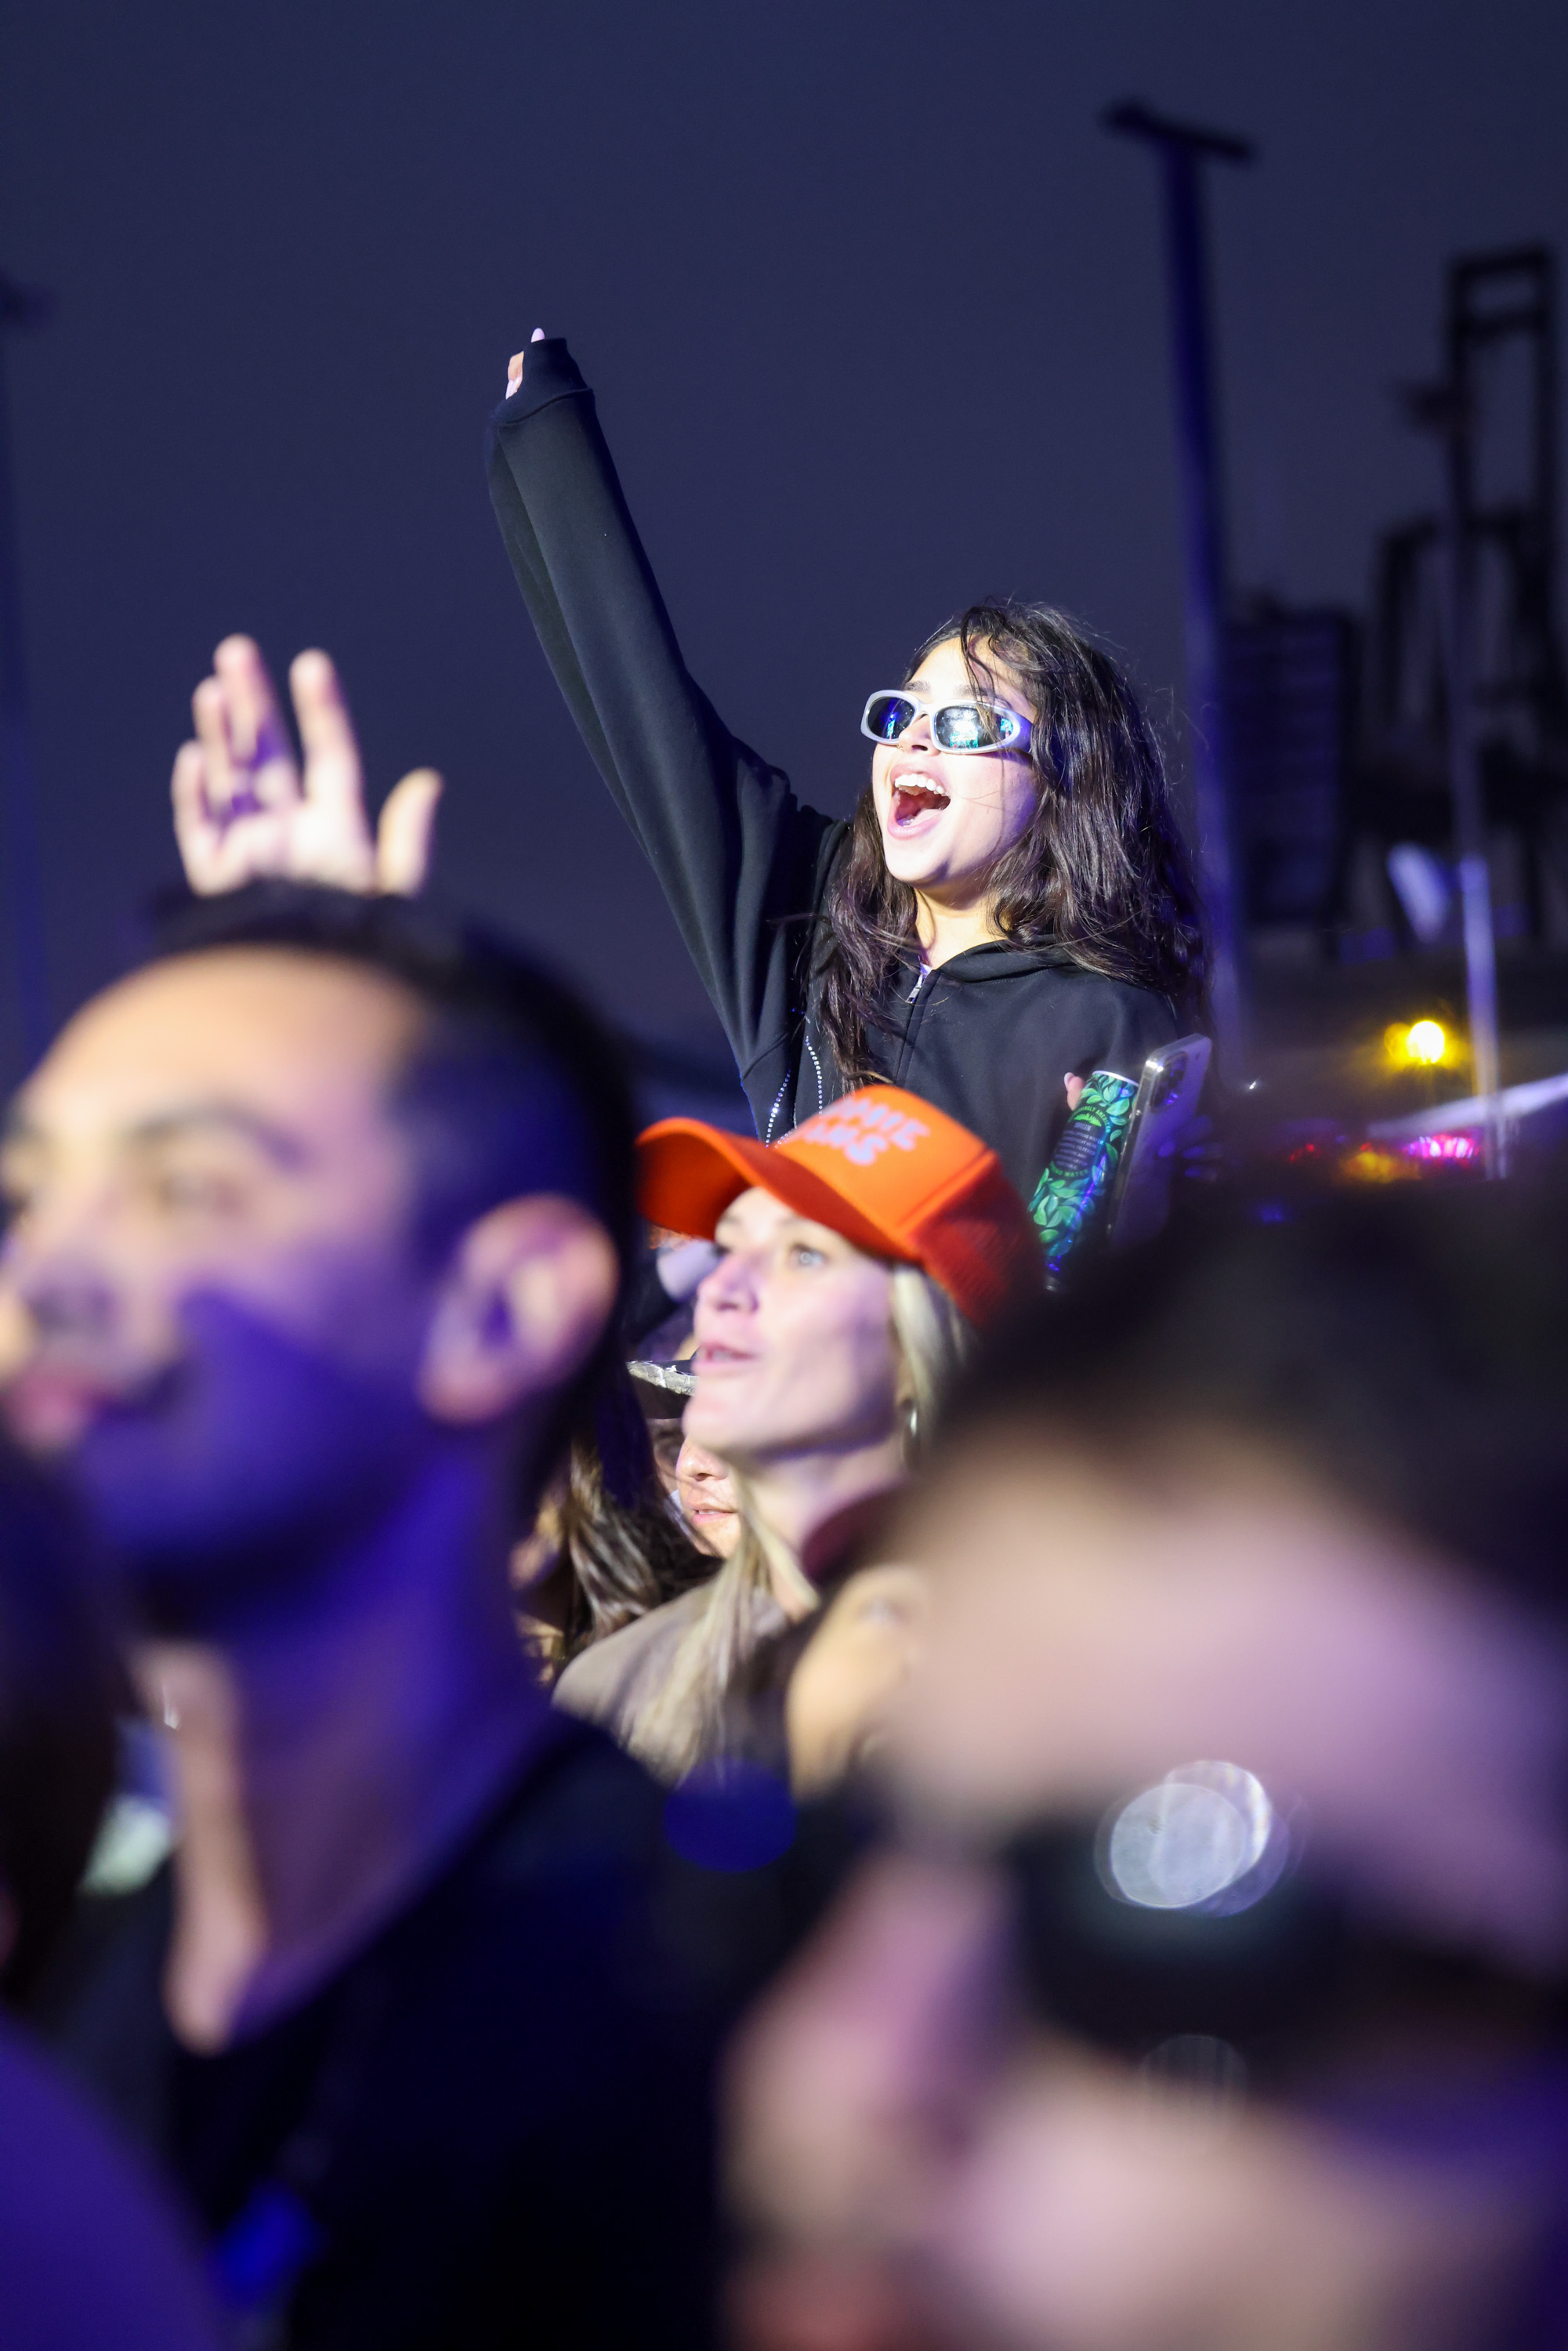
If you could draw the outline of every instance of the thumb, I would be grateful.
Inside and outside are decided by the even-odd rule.
[[[409,773],[392,789],[382,810],[377,830],[377,888],[383,893],[416,896],[426,883],[431,861],[435,814],[444,787],[442,777],[434,769],[423,768]]]

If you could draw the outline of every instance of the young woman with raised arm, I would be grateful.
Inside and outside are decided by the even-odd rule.
[[[493,418],[489,465],[492,497],[508,552],[545,651],[601,774],[653,866],[733,1049],[760,1137],[768,1143],[868,1079],[906,1085],[988,1141],[1026,1202],[1034,1196],[1083,1082],[1098,1071],[1135,1081],[1147,1054],[1195,1025],[1201,1001],[1204,954],[1198,905],[1156,744],[1118,666],[1052,610],[1002,601],[976,604],[930,636],[903,682],[868,696],[861,729],[873,740],[870,783],[849,822],[802,806],[781,773],[734,737],[686,670],[583,380],[562,340],[538,335],[511,363],[508,395]],[[1112,1089],[1111,1118],[1130,1109],[1131,1093]]]

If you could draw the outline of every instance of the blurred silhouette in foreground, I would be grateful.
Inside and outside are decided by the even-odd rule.
[[[925,1636],[881,1758],[889,1835],[736,2052],[730,2186],[752,2248],[734,2283],[737,2338],[751,2351],[890,2351],[996,2343],[1053,2351],[1251,2351],[1557,2345],[1568,2322],[1568,1222],[1563,1197],[1488,1190],[1346,1197],[1263,1226],[1235,1216],[1099,1269],[1077,1294],[1016,1325],[977,1368],[893,1541],[928,1578]]]
[[[702,2341],[710,2292],[708,2060],[720,2005],[656,1789],[604,1741],[549,1708],[516,1635],[507,1554],[604,1367],[632,1215],[631,1113],[614,1050],[578,1002],[511,950],[441,923],[400,901],[270,881],[183,909],[152,961],[86,1006],[60,1036],[14,1106],[4,1168],[12,1212],[0,1301],[18,1332],[5,1403],[13,1428],[67,1464],[120,1564],[148,1712],[165,1728],[181,1825],[171,1867],[110,1907],[96,1959],[56,1996],[57,2044],[169,2167],[199,2217],[246,2342],[285,2346],[669,2343]]]
[[[80,1526],[40,1475],[0,1444],[0,1994],[13,2009],[35,1988],[64,1928],[114,1780],[115,1710],[124,1696],[98,1569]],[[0,2024],[0,2326],[8,2351],[95,2351],[110,2341],[129,2351],[215,2351],[221,2335],[195,2257],[156,2188],[16,2025]]]

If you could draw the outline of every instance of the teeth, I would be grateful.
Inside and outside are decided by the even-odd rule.
[[[894,783],[894,795],[905,802],[914,802],[916,809],[945,808],[948,803],[948,795],[939,788],[922,778],[904,778]]]

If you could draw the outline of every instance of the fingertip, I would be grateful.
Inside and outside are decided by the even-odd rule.
[[[235,632],[225,637],[216,648],[214,656],[214,668],[238,662],[258,661],[260,657],[257,643],[246,633]]]
[[[546,330],[541,327],[536,327],[531,335],[530,341],[536,343],[546,340]]]
[[[401,779],[389,795],[377,827],[376,858],[379,889],[386,894],[418,896],[429,874],[436,810],[444,786],[441,773],[428,768],[412,771]]]
[[[428,827],[444,788],[444,776],[433,768],[426,768],[412,771],[401,780],[389,797],[389,803],[395,801],[400,810],[410,811],[422,827]]]
[[[223,679],[214,674],[201,681],[193,693],[191,705],[193,720],[198,734],[222,735],[227,726],[228,696]]]
[[[330,692],[336,690],[337,677],[335,666],[329,655],[320,648],[308,648],[296,655],[290,664],[289,675],[292,689],[313,693]]]

